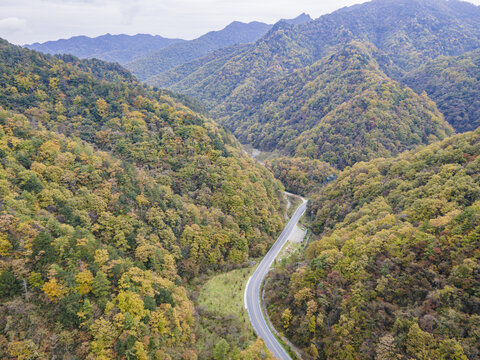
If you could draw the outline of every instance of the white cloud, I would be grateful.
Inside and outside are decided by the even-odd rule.
[[[26,30],[26,21],[27,20],[16,17],[8,17],[6,18],[0,19],[0,36],[4,34],[11,34]]]

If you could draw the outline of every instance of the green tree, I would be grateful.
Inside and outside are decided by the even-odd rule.
[[[215,347],[214,352],[214,359],[216,360],[220,360],[227,359],[227,355],[230,348],[230,346],[226,340],[225,339],[221,339],[217,344]]]
[[[95,296],[99,298],[105,298],[109,295],[110,291],[110,283],[107,277],[102,271],[98,271],[94,279],[93,280],[92,286],[92,290]]]
[[[21,284],[21,280],[16,278],[14,274],[10,271],[4,271],[0,273],[0,298],[7,298],[15,296],[21,294],[22,289]]]

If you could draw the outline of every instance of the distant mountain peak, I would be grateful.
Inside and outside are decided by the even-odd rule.
[[[291,19],[282,19],[279,21],[285,22],[291,25],[298,25],[302,24],[307,23],[313,20],[310,16],[311,15],[307,14],[304,12],[295,18]]]

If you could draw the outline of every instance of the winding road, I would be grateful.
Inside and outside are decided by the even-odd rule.
[[[257,335],[263,339],[266,345],[276,358],[282,360],[291,360],[290,356],[278,341],[267,324],[262,312],[261,287],[263,279],[267,274],[273,262],[287,241],[290,234],[305,211],[307,202],[304,198],[302,203],[297,209],[274,244],[265,256],[253,274],[249,279],[247,283],[244,296],[245,306],[248,312],[250,320]]]

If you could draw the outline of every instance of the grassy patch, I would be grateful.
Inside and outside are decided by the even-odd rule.
[[[303,249],[305,243],[287,242],[284,246],[281,252],[277,258],[276,261],[277,262],[287,258]]]
[[[232,314],[238,318],[244,325],[245,334],[253,334],[253,329],[249,320],[247,311],[244,307],[244,293],[247,281],[253,271],[253,267],[248,268],[233,270],[229,272],[216,275],[207,281],[200,291],[198,299],[198,304],[210,310],[223,315],[228,315]]]

